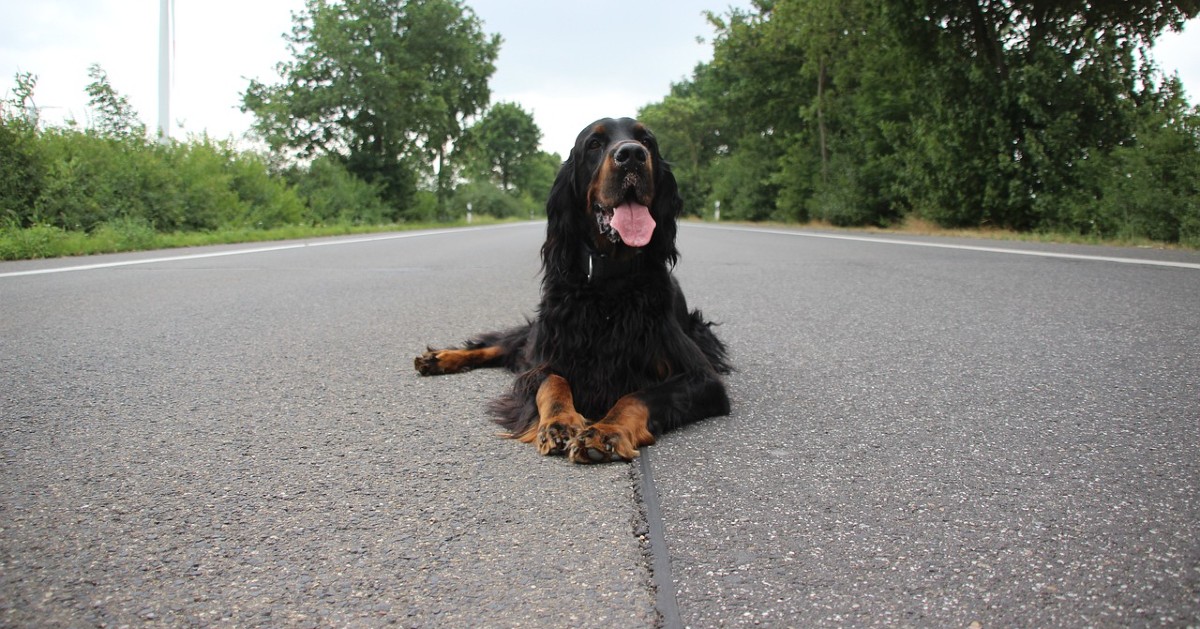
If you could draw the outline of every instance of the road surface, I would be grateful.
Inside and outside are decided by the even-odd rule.
[[[792,231],[683,226],[678,272],[690,302],[717,321],[738,370],[728,378],[734,413],[667,435],[640,463],[585,467],[538,456],[527,446],[497,438],[482,409],[510,380],[502,371],[420,379],[410,361],[426,344],[446,345],[534,314],[542,224],[0,264],[0,626],[166,625],[499,627],[518,626],[1195,626],[1200,620],[1200,256],[1192,253]]]

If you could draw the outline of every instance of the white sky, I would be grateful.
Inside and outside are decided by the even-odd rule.
[[[493,102],[514,101],[532,113],[543,132],[543,149],[565,155],[580,127],[600,117],[634,115],[640,106],[663,99],[672,83],[689,77],[696,63],[710,59],[712,30],[701,13],[706,9],[723,13],[730,6],[748,6],[748,0],[607,0],[603,4],[568,0],[466,0],[484,22],[486,33],[499,33],[504,39],[491,83]],[[87,66],[98,62],[117,92],[128,97],[142,121],[152,128],[157,127],[158,0],[0,0],[0,94],[11,95],[14,74],[24,70],[39,76],[34,98],[45,121],[56,123],[68,118],[87,121]],[[206,132],[212,137],[240,139],[250,126],[251,116],[237,111],[249,78],[276,83],[275,65],[289,56],[282,35],[292,29],[291,13],[303,9],[303,0],[176,0],[175,58],[171,111],[173,137]],[[1183,34],[1166,33],[1155,48],[1155,57],[1165,72],[1178,72],[1194,105],[1200,92],[1200,19],[1191,21]]]

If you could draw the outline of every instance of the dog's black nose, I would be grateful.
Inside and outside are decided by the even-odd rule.
[[[626,142],[619,145],[614,149],[613,158],[615,162],[618,166],[632,166],[644,164],[648,157],[648,153],[643,145],[635,142]]]

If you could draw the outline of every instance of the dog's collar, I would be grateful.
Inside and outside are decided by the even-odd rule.
[[[586,282],[592,284],[628,274],[640,267],[641,257],[640,253],[635,253],[623,260],[619,260],[608,254],[604,254],[588,249],[584,251],[583,263],[586,273]]]

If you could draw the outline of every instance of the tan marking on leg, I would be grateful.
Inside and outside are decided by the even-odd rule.
[[[475,349],[458,349],[430,350],[414,360],[414,367],[422,375],[437,375],[459,373],[491,362],[503,356],[503,349],[498,346],[489,346]]]
[[[568,458],[577,463],[591,463],[612,461],[617,459],[631,460],[639,455],[638,447],[655,443],[655,438],[648,428],[649,408],[633,394],[620,398],[603,419],[589,426],[577,434],[568,446]]]
[[[542,455],[563,453],[571,439],[586,425],[586,421],[575,409],[569,383],[559,375],[550,375],[540,386],[537,394],[536,401],[539,413],[539,421],[536,427],[517,437],[521,441],[535,444]]]

